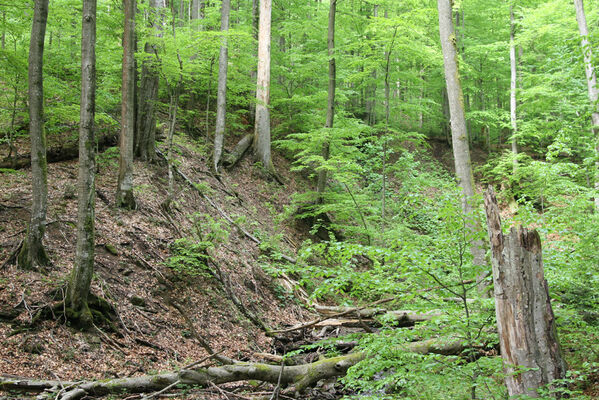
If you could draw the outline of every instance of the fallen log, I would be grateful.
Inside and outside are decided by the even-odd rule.
[[[47,162],[52,163],[77,159],[79,155],[78,139],[77,138],[64,142],[54,146],[47,148]],[[20,169],[29,167],[31,163],[31,155],[29,153],[17,155],[16,157],[8,157],[0,160],[0,168],[11,169]],[[117,145],[117,135],[113,132],[106,130],[105,131],[97,134],[97,151],[100,152],[109,147]]]
[[[394,321],[399,327],[412,326],[416,323],[430,320],[443,314],[436,312],[422,313],[418,313],[411,311],[395,310],[397,311],[388,311],[384,314],[380,314],[383,319]],[[337,327],[341,326],[346,327],[363,327],[364,325],[371,326],[380,326],[382,325],[378,320],[370,318],[360,318],[361,311],[357,311],[359,318],[344,319],[334,318],[329,318],[319,322],[314,325],[315,328],[322,328],[328,326]],[[363,311],[369,311],[367,309]]]
[[[224,156],[222,163],[226,167],[231,168],[240,160],[251,145],[253,141],[253,134],[247,134],[240,140],[231,152]]]
[[[326,359],[307,364],[287,366],[258,363],[239,363],[231,365],[194,369],[184,369],[178,372],[168,372],[155,375],[82,382],[66,382],[6,376],[0,376],[0,391],[40,392],[47,391],[55,391],[62,387],[70,387],[65,391],[60,391],[52,397],[58,400],[76,400],[88,396],[99,396],[113,394],[154,392],[162,390],[176,383],[200,387],[249,380],[257,380],[274,384],[289,386],[297,393],[301,393],[321,380],[344,375],[350,367],[365,359],[368,355],[363,352],[357,352],[346,355]],[[424,354],[459,355],[465,348],[465,341],[434,339],[424,341],[409,343],[401,347],[402,351]]]

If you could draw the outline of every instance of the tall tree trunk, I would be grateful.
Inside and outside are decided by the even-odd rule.
[[[220,51],[219,60],[219,70],[217,94],[217,108],[215,132],[214,146],[213,163],[214,170],[218,173],[218,167],[222,154],[224,137],[226,126],[226,103],[227,79],[228,57],[228,40],[227,35],[229,27],[230,0],[223,0],[221,11],[221,31],[223,34]]]
[[[29,106],[31,150],[32,198],[31,216],[29,228],[17,260],[19,266],[26,269],[35,269],[41,266],[46,266],[49,262],[48,258],[42,243],[45,231],[47,208],[47,175],[46,138],[44,126],[43,65],[43,59],[45,36],[48,12],[48,0],[35,0],[34,13],[30,41],[28,78],[29,82]]]
[[[385,223],[386,201],[386,169],[387,147],[387,136],[389,132],[390,106],[390,60],[398,28],[395,26],[392,39],[388,51],[385,52],[385,59],[386,61],[385,68],[385,130],[383,140],[382,169],[382,182],[381,205],[381,231],[384,241]],[[385,11],[385,18],[388,18],[387,11]]]
[[[589,35],[584,8],[583,0],[574,0],[574,4],[576,9],[576,16],[581,37],[581,45],[584,58],[586,78],[587,78],[588,95],[593,111],[591,115],[592,123],[592,129],[595,141],[595,149],[597,157],[595,175],[595,189],[599,192],[599,105],[598,101],[599,95],[599,89],[597,86],[597,80],[595,70],[592,61],[593,54],[591,46],[588,40]],[[595,198],[595,207],[599,211],[599,193]]]
[[[452,19],[452,0],[438,0],[438,4],[440,35],[444,60],[444,68],[451,121],[452,143],[455,168],[459,184],[462,190],[462,209],[467,222],[467,228],[472,238],[477,237],[480,229],[475,220],[474,205],[474,180],[472,172],[468,139],[467,125],[463,105],[463,96],[458,68],[455,35]],[[485,253],[481,239],[473,239],[471,243],[471,250],[474,266],[480,266],[485,265]],[[481,273],[479,287],[481,294],[485,292],[486,287],[483,283],[483,275]]]
[[[515,29],[513,7],[514,6],[510,5],[510,61],[511,75],[510,98],[510,115],[512,131],[512,137],[511,144],[513,156],[513,172],[515,176],[517,165],[517,156],[518,152],[516,134],[517,136],[517,105],[516,101],[517,81],[517,63],[516,58],[515,35]]]
[[[258,42],[259,14],[259,0],[252,0],[252,35],[255,41]],[[256,92],[254,87],[250,93],[250,98],[255,100],[251,101],[249,105],[249,118],[251,123],[255,125],[255,112],[256,114],[255,106]],[[257,71],[255,67],[252,67],[250,74],[250,78],[251,82],[255,82],[257,78]],[[254,48],[254,56],[257,57]]]
[[[269,110],[270,100],[270,58],[271,24],[272,0],[260,0],[259,32],[258,35],[258,57],[257,78],[256,101],[255,126],[253,150],[257,160],[261,162],[264,168],[269,171],[274,172],[274,167],[271,160],[270,125],[270,114]]]
[[[77,243],[74,267],[68,283],[66,306],[68,319],[76,320],[78,324],[84,327],[92,326],[92,316],[87,301],[94,268],[95,234],[94,230],[95,212],[95,155],[94,124],[96,80],[96,58],[95,54],[96,32],[96,0],[84,0],[82,17],[81,62],[81,74],[82,78],[81,89],[79,143],[78,201]]]
[[[525,228],[511,228],[510,233],[505,236],[502,232],[499,210],[493,189],[490,186],[485,195],[485,204],[492,255],[493,276],[498,332],[505,372],[504,379],[510,396],[540,397],[536,390],[558,379],[564,379],[568,367],[563,359],[556,331],[555,320],[550,300],[547,282],[544,277],[540,237],[535,230],[529,231]]]
[[[336,75],[335,44],[335,26],[336,6],[337,0],[331,0],[329,10],[328,31],[327,42],[329,61],[329,73],[327,107],[326,119],[325,124],[325,128],[332,128],[334,123],[335,105]],[[326,168],[321,168],[318,173],[317,189],[318,199],[318,203],[323,203],[324,192],[326,188],[327,178],[327,172]],[[325,163],[329,159],[330,145],[328,140],[324,140],[326,141],[322,144],[321,155]]]
[[[156,121],[155,115],[156,105],[158,98],[159,81],[157,49],[157,45],[146,42],[144,46],[144,57],[142,62],[141,83],[139,93],[139,112],[136,121],[136,132],[135,155],[143,160],[150,160],[154,157]],[[162,38],[163,22],[163,11],[166,6],[164,0],[150,0],[149,9],[149,26],[153,28],[155,38]]]
[[[120,148],[119,169],[116,198],[116,202],[118,207],[130,209],[136,209],[136,204],[133,192],[133,152],[135,121],[134,116],[134,43],[135,21],[135,4],[136,0],[123,0],[124,12],[123,54],[122,77],[122,97],[121,120],[121,130],[119,144]]]

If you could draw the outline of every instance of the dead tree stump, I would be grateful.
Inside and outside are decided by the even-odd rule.
[[[505,382],[510,396],[525,395],[532,397],[538,397],[537,389],[565,377],[567,366],[563,359],[556,331],[555,320],[550,301],[547,282],[544,277],[540,237],[536,231],[520,227],[516,228],[512,227],[507,235],[503,234],[498,206],[493,188],[489,187],[484,196],[489,238],[491,243],[493,276],[497,323],[505,375]]]

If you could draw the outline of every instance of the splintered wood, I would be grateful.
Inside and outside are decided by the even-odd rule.
[[[547,282],[544,277],[540,236],[536,231],[520,227],[516,228],[512,227],[506,236],[502,232],[499,210],[493,189],[489,187],[484,196],[488,230],[492,253],[492,261],[496,314],[502,356],[505,372],[505,382],[510,396],[525,395],[532,397],[538,397],[537,389],[551,383],[555,380],[564,378],[567,367],[561,353],[556,331],[555,320],[550,301]]]

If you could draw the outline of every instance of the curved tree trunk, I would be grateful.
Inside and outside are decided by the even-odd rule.
[[[79,147],[78,198],[78,211],[77,234],[76,256],[73,270],[68,284],[66,305],[67,311],[67,318],[75,320],[83,327],[92,326],[92,316],[87,301],[94,268],[95,240],[94,224],[95,218],[95,164],[94,141],[94,126],[96,79],[96,58],[95,54],[96,32],[96,0],[84,0],[82,13],[81,66],[81,74],[82,78],[80,112]]]
[[[272,0],[260,0],[259,32],[258,35],[258,57],[257,78],[255,124],[253,150],[256,157],[266,170],[274,172],[274,167],[271,160],[270,125],[270,113],[269,109],[270,101],[270,54]]]
[[[134,78],[134,51],[135,17],[135,0],[123,0],[124,12],[123,54],[122,77],[122,89],[121,130],[119,144],[120,149],[119,166],[119,171],[116,196],[116,202],[118,207],[130,209],[136,209],[136,204],[133,192],[133,152],[135,123],[134,104],[134,89],[135,85]]]
[[[214,171],[218,173],[218,167],[222,154],[224,137],[226,125],[226,93],[228,61],[228,41],[227,34],[229,27],[230,0],[223,0],[221,11],[221,31],[223,34],[220,51],[219,60],[219,69],[217,95],[217,107],[215,133],[214,145],[213,164]]]
[[[475,220],[474,205],[474,180],[472,172],[468,138],[467,126],[464,109],[464,99],[459,75],[457,59],[456,37],[452,19],[452,0],[438,0],[439,24],[442,49],[443,53],[446,84],[451,122],[452,142],[455,168],[459,184],[462,190],[462,207],[467,223],[467,227],[471,237],[476,237],[480,229]],[[485,265],[485,253],[481,239],[471,241],[471,251],[473,258],[473,264],[480,266]],[[486,286],[482,283],[482,273],[479,289],[484,294]]]
[[[588,95],[593,111],[591,115],[592,123],[592,129],[595,140],[595,145],[596,155],[599,159],[599,106],[598,100],[599,96],[599,89],[597,86],[596,72],[592,63],[592,49],[588,39],[589,34],[584,9],[583,0],[574,0],[574,4],[576,9],[576,16],[581,37],[581,45],[583,53],[585,66],[585,70],[587,81]],[[599,192],[599,160],[596,162],[595,177],[595,189]],[[595,198],[595,207],[599,211],[599,193]]]
[[[335,26],[336,6],[337,0],[330,0],[328,27],[328,32],[327,43],[328,41],[329,71],[327,108],[325,128],[332,128],[334,123],[335,103],[336,77],[335,42]],[[317,193],[318,197],[317,199],[318,203],[324,203],[323,198],[327,180],[327,172],[326,168],[321,168],[318,172]],[[322,146],[321,155],[325,163],[329,158],[330,145],[327,139]]]
[[[29,104],[31,151],[32,197],[31,219],[27,234],[17,260],[19,266],[28,269],[35,269],[40,266],[46,266],[49,261],[42,243],[44,235],[47,209],[47,174],[46,141],[43,118],[44,107],[43,88],[43,61],[44,45],[48,11],[48,0],[35,0],[33,23],[30,40],[29,61]]]

